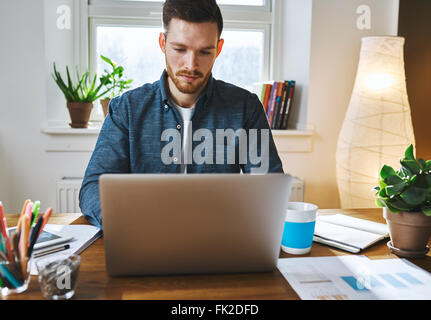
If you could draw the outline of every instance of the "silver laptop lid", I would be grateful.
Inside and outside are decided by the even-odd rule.
[[[287,205],[289,197],[292,178],[288,175],[281,174],[259,175],[214,174],[172,175],[161,174],[107,174],[100,177],[100,191],[107,269],[109,274],[114,276],[129,275],[249,272],[269,271],[275,268],[279,253]]]

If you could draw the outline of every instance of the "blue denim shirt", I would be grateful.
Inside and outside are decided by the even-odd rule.
[[[170,105],[165,82],[167,75],[165,70],[159,81],[139,87],[111,100],[108,114],[101,129],[94,151],[87,167],[79,195],[80,207],[85,218],[92,224],[102,228],[102,222],[98,181],[101,174],[109,173],[179,173],[181,161],[166,164],[161,155],[173,138],[164,140],[162,136],[166,129],[171,129],[170,132],[176,131],[182,136],[183,124],[177,110]],[[196,102],[194,115],[191,120],[193,133],[202,128],[213,134],[213,146],[219,146],[220,141],[216,141],[216,131],[231,129],[235,130],[244,129],[248,134],[251,129],[257,129],[257,155],[263,149],[259,143],[263,139],[259,132],[265,131],[269,132],[268,147],[268,173],[283,173],[282,164],[278,155],[262,104],[256,95],[238,87],[215,79],[211,76],[205,89]],[[212,154],[213,160],[198,164],[194,162],[187,165],[187,173],[253,173],[253,168],[258,167],[255,162],[239,160],[239,137],[235,142],[235,158],[228,159],[226,145]],[[225,162],[216,161],[216,157],[221,152]],[[193,149],[203,141],[192,141]],[[172,151],[165,154],[173,155]],[[172,156],[173,161],[179,160]]]

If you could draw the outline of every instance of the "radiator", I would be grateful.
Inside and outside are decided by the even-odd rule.
[[[64,178],[57,181],[56,185],[57,195],[56,204],[57,208],[56,212],[61,213],[80,213],[79,202],[79,192],[82,182],[82,178]]]
[[[79,202],[79,191],[81,186],[82,180],[81,178],[64,178],[57,181],[57,203],[56,201],[57,208],[56,212],[63,213],[80,213]],[[295,201],[302,202],[304,198],[304,181],[298,178],[294,178],[292,185],[289,201],[293,202]]]
[[[295,177],[293,180],[291,190],[289,201],[292,202],[303,202],[304,196],[304,181],[300,179]]]

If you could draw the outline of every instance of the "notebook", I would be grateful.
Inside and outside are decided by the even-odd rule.
[[[44,231],[58,235],[62,237],[72,239],[67,243],[70,247],[66,250],[61,251],[57,254],[80,254],[95,241],[102,236],[103,233],[101,229],[91,225],[63,225],[47,224],[44,229]],[[33,262],[31,268],[31,275],[37,275],[38,273],[36,266],[36,262],[38,259],[42,259],[53,256],[57,253],[54,253],[51,255],[33,259]]]
[[[378,223],[341,214],[318,216],[316,220],[315,232],[313,240],[316,242],[331,246],[353,253],[357,253],[371,246],[379,241],[389,237],[389,230],[387,224]]]

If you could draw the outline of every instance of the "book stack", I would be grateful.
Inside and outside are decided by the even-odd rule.
[[[266,83],[258,83],[253,86],[253,91],[259,98],[265,110],[270,128],[276,130],[286,130],[289,116],[289,111],[291,108],[295,90],[295,81],[291,80],[291,81],[278,82],[274,81]]]

